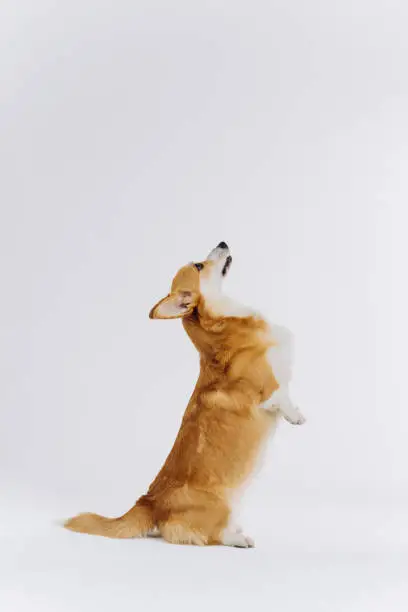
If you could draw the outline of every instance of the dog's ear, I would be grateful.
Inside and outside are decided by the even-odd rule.
[[[197,304],[198,300],[197,294],[187,291],[176,291],[178,292],[173,292],[158,302],[150,311],[149,316],[152,319],[171,319],[183,317],[189,315],[193,310]]]

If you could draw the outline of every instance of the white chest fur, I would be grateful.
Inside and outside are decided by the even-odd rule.
[[[292,369],[294,353],[293,336],[289,330],[281,326],[274,325],[270,325],[270,339],[273,345],[267,352],[267,358],[276,381],[279,386],[266,401],[260,405],[261,408],[272,412],[280,411],[287,421],[293,424],[303,424],[306,420],[292,401],[289,395],[289,385],[292,375]]]
[[[289,385],[292,375],[292,369],[294,354],[294,343],[292,334],[286,327],[275,325],[270,325],[270,339],[273,344],[267,353],[267,357],[275,378],[280,387]]]

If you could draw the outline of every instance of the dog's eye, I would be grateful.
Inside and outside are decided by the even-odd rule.
[[[204,267],[205,266],[201,263],[194,263],[195,268],[199,271],[201,271]]]

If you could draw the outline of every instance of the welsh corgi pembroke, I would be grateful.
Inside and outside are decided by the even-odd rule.
[[[292,354],[292,335],[286,328],[269,324],[262,316],[227,297],[222,290],[223,280],[230,269],[232,258],[227,244],[222,242],[208,254],[207,260],[183,266],[174,277],[169,294],[158,302],[150,311],[150,319],[181,319],[184,329],[198,351],[200,359],[200,373],[194,390],[183,417],[175,443],[163,466],[148,490],[127,513],[118,518],[107,518],[92,513],[81,514],[67,521],[64,526],[73,531],[116,538],[146,537],[155,533],[173,544],[222,545],[246,548],[254,546],[253,540],[233,523],[232,515],[234,495],[249,478],[254,469],[257,457],[265,441],[271,434],[281,416],[292,424],[303,424],[305,419],[289,396],[288,387],[291,376]]]

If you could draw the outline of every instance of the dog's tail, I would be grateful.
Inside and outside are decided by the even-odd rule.
[[[151,506],[144,504],[141,497],[131,509],[122,516],[117,518],[109,518],[95,514],[89,513],[80,514],[66,521],[64,527],[70,530],[77,532],[103,536],[113,538],[128,538],[141,537],[145,536],[154,529],[155,525]]]

